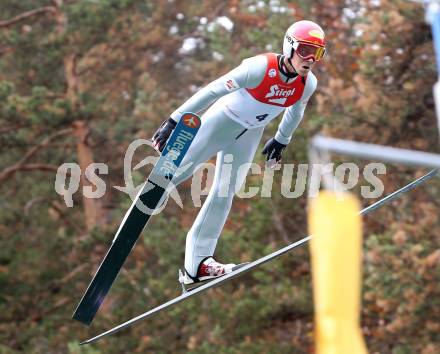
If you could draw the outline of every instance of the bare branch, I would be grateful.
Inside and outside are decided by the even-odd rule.
[[[28,171],[32,170],[49,171],[57,171],[57,166],[38,163],[30,164],[25,164],[29,159],[37,153],[40,149],[48,146],[50,142],[57,138],[72,133],[72,128],[68,128],[59,131],[49,136],[40,143],[36,145],[26,153],[24,157],[19,161],[13,165],[6,168],[0,173],[0,183],[4,181],[14,174],[18,171]]]
[[[84,233],[84,231],[74,222],[73,222],[67,217],[65,215],[61,208],[54,202],[52,201],[50,204],[51,208],[55,211],[68,227],[70,227],[75,231],[77,235],[83,235]]]
[[[78,274],[88,267],[88,264],[86,263],[82,264],[81,264],[66,275],[61,279],[59,280],[57,285],[60,285],[66,283],[76,276]]]
[[[18,165],[14,165],[7,168],[0,173],[0,183],[4,182],[7,179],[17,172],[20,171],[34,171],[36,170],[50,172],[55,172],[58,170],[58,166],[46,164],[36,163],[34,164]]]
[[[17,130],[25,126],[22,124],[17,124],[19,125],[15,125],[3,127],[0,128],[0,134],[3,134],[8,133],[8,132]]]
[[[34,198],[27,202],[24,207],[23,210],[25,215],[28,215],[31,209],[36,205],[45,202],[47,202],[47,199],[43,197],[39,196],[39,197]]]
[[[7,179],[8,178],[12,175],[19,171],[27,171],[36,170],[53,172],[58,170],[58,167],[54,165],[35,163],[36,164],[17,165],[17,164],[9,167],[4,170],[3,171],[0,175],[0,183]]]
[[[0,28],[10,27],[11,26],[17,23],[36,15],[47,13],[52,13],[52,14],[56,13],[56,8],[52,6],[47,6],[45,7],[44,7],[28,11],[14,17],[12,19],[0,21]]]
[[[71,128],[67,128],[59,131],[49,136],[40,143],[36,145],[30,150],[25,154],[25,155],[16,165],[24,164],[27,161],[40,149],[48,146],[50,142],[62,136],[64,136],[71,133],[72,129]]]
[[[34,314],[28,317],[25,321],[25,323],[41,321],[41,320],[61,307],[65,306],[67,304],[72,301],[70,297],[64,297],[54,302],[52,307],[46,308],[42,311],[36,314]]]
[[[97,66],[103,64],[101,63],[97,62],[87,67],[82,70],[77,71],[77,76],[80,77],[81,77],[93,70],[96,69]]]
[[[81,235],[85,233],[76,223],[71,221],[64,213],[61,208],[57,204],[57,203],[45,197],[40,196],[30,200],[30,201],[25,204],[23,211],[25,215],[29,215],[31,209],[35,206],[39,204],[45,203],[49,205],[52,210],[58,215],[60,219],[64,222],[67,227],[71,228],[75,231],[77,235]]]

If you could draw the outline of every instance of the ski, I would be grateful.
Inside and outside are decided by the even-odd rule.
[[[159,202],[165,194],[177,169],[189,148],[201,124],[200,118],[196,114],[190,113],[185,113],[175,128],[166,145],[159,159],[126,214],[117,232],[109,249],[76,309],[72,318],[86,325],[90,325],[104,299],[117,276],[126,259],[134,246],[142,231],[157,207]]]
[[[250,263],[245,263],[231,273],[210,281],[190,290],[183,287],[183,293],[179,296],[163,304],[125,322],[107,331],[80,343],[82,345],[92,343],[107,336],[115,333],[155,314],[198,294],[220,285],[229,280],[243,274],[280,256],[309,241],[313,237],[310,235],[301,239],[255,261]],[[434,169],[425,175],[365,208],[358,213],[364,215],[368,214],[389,202],[396,199],[405,193],[428,181],[439,173],[440,169]],[[183,273],[179,270],[179,277]]]
[[[137,322],[152,316],[157,313],[181,302],[187,299],[220,285],[261,265],[270,261],[310,240],[311,236],[308,236],[279,250],[257,260],[243,265],[234,271],[210,281],[206,282],[202,285],[196,287],[189,290],[184,289],[181,295],[128,321],[121,324],[105,332],[85,341],[80,343],[81,345],[85,344],[89,344],[132,325]]]

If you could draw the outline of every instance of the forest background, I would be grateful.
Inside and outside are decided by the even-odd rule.
[[[178,187],[185,206],[183,211],[173,202],[153,220],[137,244],[90,330],[70,319],[73,311],[105,252],[131,200],[112,186],[124,186],[123,158],[129,144],[137,138],[150,138],[159,124],[193,92],[239,64],[244,58],[268,51],[281,52],[283,33],[293,21],[306,18],[318,21],[327,32],[328,56],[314,71],[320,82],[303,121],[283,156],[286,163],[307,163],[307,145],[314,134],[439,153],[432,89],[437,76],[430,27],[425,23],[423,6],[412,2],[385,0],[268,1],[90,0],[1,0],[0,11],[0,353],[309,353],[313,351],[313,307],[308,246],[301,248],[257,270],[94,345],[79,348],[78,342],[174,297],[181,292],[175,275],[182,263],[186,233],[199,209],[191,205],[189,183]],[[362,328],[370,353],[440,353],[440,279],[439,178],[364,218],[363,295]],[[288,199],[276,192],[281,178],[277,173],[273,198],[236,199],[217,251],[218,258],[227,261],[251,261],[307,235],[306,197]],[[87,199],[79,192],[74,195],[74,206],[69,209],[54,188],[56,169],[65,162],[79,163],[83,171],[90,162],[103,162],[109,166],[106,194],[101,199]],[[386,175],[381,176],[387,195],[427,171],[388,164]],[[145,167],[133,173],[137,185],[144,180],[149,170]],[[272,123],[265,131],[262,143],[274,135],[278,124]],[[260,185],[262,176],[249,176],[249,185]],[[263,165],[261,145],[254,161]],[[353,161],[340,155],[335,161]],[[137,152],[136,162],[146,157]],[[362,200],[365,206],[376,200]]]

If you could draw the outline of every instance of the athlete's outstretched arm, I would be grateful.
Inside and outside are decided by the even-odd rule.
[[[170,115],[170,118],[162,123],[152,138],[154,145],[157,150],[162,151],[168,139],[175,127],[177,123],[181,118],[182,114],[186,112],[199,113],[207,108],[217,100],[223,96],[244,87],[251,88],[258,86],[264,77],[267,65],[267,59],[263,56],[258,56],[246,59],[239,66],[201,89]]]
[[[276,141],[282,144],[287,145],[290,141],[294,132],[300,123],[303,117],[306,106],[309,99],[316,89],[317,83],[317,79],[311,72],[307,79],[305,88],[301,99],[292,106],[288,107],[285,112],[281,122],[280,123],[275,138]]]
[[[266,58],[260,56],[244,59],[240,65],[221,77],[212,82],[200,90],[191,97],[175,111],[171,114],[171,118],[175,121],[178,122],[183,113],[188,112],[199,113],[207,108],[217,100],[223,96],[244,87],[249,88],[256,87],[260,83],[264,76],[267,64]]]

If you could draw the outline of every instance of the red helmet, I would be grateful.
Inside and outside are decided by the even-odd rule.
[[[308,59],[312,58],[315,62],[321,60],[324,56],[326,51],[325,44],[325,34],[322,28],[317,24],[311,21],[305,20],[304,20],[293,23],[286,32],[283,45],[283,52],[284,56],[291,59],[293,56],[295,50],[299,56],[304,59]]]

